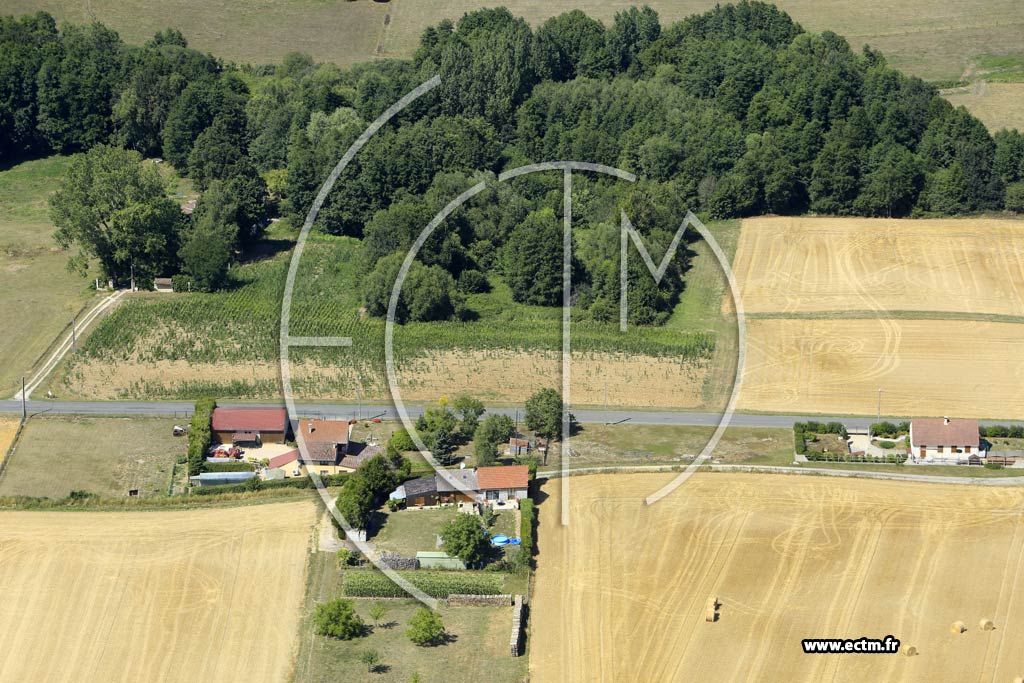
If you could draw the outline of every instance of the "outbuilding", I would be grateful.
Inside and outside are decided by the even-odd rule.
[[[214,439],[221,444],[235,443],[236,438],[242,441],[257,444],[285,442],[288,429],[287,410],[283,407],[219,407],[214,410],[211,425]]]

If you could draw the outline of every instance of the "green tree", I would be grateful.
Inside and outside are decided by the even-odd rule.
[[[461,434],[467,439],[472,438],[479,424],[479,417],[485,410],[484,404],[479,400],[472,397],[466,394],[461,394],[455,398],[453,404],[454,410],[460,419],[458,428]]]
[[[365,635],[367,630],[365,624],[355,611],[353,601],[346,599],[337,599],[317,605],[314,616],[314,626],[318,634],[342,640],[351,640]]]
[[[202,220],[192,227],[188,233],[178,255],[182,263],[182,270],[191,277],[194,288],[200,291],[212,291],[220,288],[225,284],[233,253],[235,226],[214,225],[210,220]]]
[[[419,608],[410,620],[406,634],[414,644],[422,646],[438,645],[444,642],[446,636],[442,619],[439,614],[427,608]],[[464,514],[459,517],[469,517]]]
[[[497,461],[499,453],[497,445],[493,442],[477,438],[474,442],[474,452],[477,466],[485,467],[494,465]]]
[[[376,602],[369,607],[368,614],[373,621],[376,628],[378,626],[380,621],[384,618],[388,611],[388,607],[382,602]]]
[[[905,216],[909,214],[916,202],[923,183],[923,173],[919,162],[915,155],[904,147],[898,145],[890,147],[879,145],[872,152],[872,156],[883,155],[864,176],[861,192],[855,203],[856,211],[863,215],[893,217]]]
[[[485,559],[488,549],[488,540],[487,535],[476,516],[460,514],[443,526],[441,533],[445,552],[460,559],[468,566],[476,565]]]
[[[555,389],[546,388],[536,391],[525,403],[525,419],[527,426],[541,436],[552,439],[561,438],[563,429],[563,403],[560,395]],[[571,424],[575,418],[570,414],[569,419]]]
[[[60,188],[50,199],[51,217],[57,229],[54,237],[64,250],[77,245],[78,251],[68,264],[83,274],[91,262],[97,261],[104,275],[123,285],[134,272],[137,284],[144,286],[173,263],[182,215],[178,206],[165,196],[165,184],[154,168],[143,166],[140,153],[99,144],[88,151],[73,158]]]
[[[446,425],[441,425],[437,430],[429,434],[424,443],[430,447],[430,451],[436,461],[442,465],[451,465],[455,460],[455,455],[456,445],[450,430]]]
[[[485,417],[476,431],[474,442],[474,452],[479,466],[489,466],[495,463],[499,454],[498,445],[506,442],[515,433],[515,426],[511,417],[501,414],[490,414]]]
[[[338,513],[353,529],[366,529],[370,520],[373,504],[373,494],[363,477],[350,477],[344,483],[335,502],[335,507]]]
[[[384,454],[378,454],[362,463],[356,471],[355,477],[361,477],[376,502],[393,490],[398,483],[387,459]]]
[[[504,249],[504,273],[515,301],[530,304],[549,306],[560,305],[562,298],[562,272],[563,268],[562,225],[551,208],[545,208],[531,213],[512,232]]]
[[[359,656],[361,662],[367,666],[367,670],[370,674],[376,669],[381,660],[379,654],[374,650],[368,650],[362,652]]]
[[[390,435],[388,445],[399,451],[409,451],[416,450],[416,446],[408,432],[405,428],[399,428]]]
[[[1024,181],[1019,181],[1007,185],[1005,199],[1005,209],[1018,213],[1024,213]]]

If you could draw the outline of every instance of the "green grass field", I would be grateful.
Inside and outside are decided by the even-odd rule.
[[[15,391],[22,375],[29,375],[32,367],[62,331],[69,327],[72,316],[82,310],[91,297],[87,280],[66,270],[67,255],[59,250],[52,238],[53,227],[48,218],[47,198],[57,187],[67,165],[65,157],[51,157],[22,163],[0,171],[0,292],[0,320],[5,321],[0,337],[0,397],[9,398]]]
[[[127,496],[129,489],[138,489],[140,496],[166,495],[171,479],[172,464],[186,452],[186,439],[170,435],[174,420],[151,418],[59,418],[37,417],[29,420],[0,481],[0,496],[67,497],[72,490],[82,490],[105,497]]]
[[[637,466],[678,463],[700,453],[714,431],[712,427],[672,425],[647,425],[627,423],[611,425],[586,423],[582,425],[580,431],[572,438],[570,468],[610,466]],[[713,460],[732,464],[787,465],[793,463],[793,434],[791,429],[767,429],[732,427],[727,429],[712,455]],[[549,457],[549,466],[555,462]]]
[[[44,9],[59,19],[83,23],[95,18],[117,29],[128,42],[141,43],[166,26],[180,28],[194,47],[237,62],[267,63],[277,61],[289,51],[302,50],[321,60],[344,65],[383,56],[408,57],[416,47],[422,29],[445,18],[457,19],[464,13],[481,6],[504,6],[534,24],[576,7],[607,23],[619,11],[635,3],[627,2],[510,0],[480,3],[475,0],[445,0],[434,2],[352,0],[241,0],[229,3],[224,0],[199,4],[183,0],[34,0],[7,0],[2,11],[17,14]],[[957,80],[978,54],[996,57],[1021,52],[1020,34],[1024,28],[1024,5],[1016,0],[968,0],[957,4],[938,0],[909,0],[899,3],[872,0],[858,3],[836,0],[779,0],[776,4],[811,31],[832,30],[846,37],[855,48],[867,43],[882,50],[894,66],[929,80]],[[713,8],[717,0],[649,0],[665,24]]]
[[[316,604],[340,596],[340,586],[334,555],[315,552],[311,557],[307,593],[294,675],[296,683],[332,683],[336,681],[372,681],[406,683],[417,673],[422,683],[484,680],[494,683],[517,683],[527,678],[527,656],[512,659],[508,652],[512,607],[442,607],[440,611],[446,630],[453,638],[449,643],[435,647],[421,647],[411,644],[405,633],[409,619],[422,604],[412,600],[398,599],[383,600],[389,610],[379,625],[368,636],[350,641],[336,641],[313,633],[311,616]],[[384,670],[371,674],[359,660],[359,654],[372,649],[379,654]],[[356,598],[356,611],[371,627],[373,623],[367,612],[376,600]]]

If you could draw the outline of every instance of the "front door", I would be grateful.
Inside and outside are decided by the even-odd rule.
[[[920,458],[923,459],[926,457],[926,450],[924,446],[923,445],[920,449]]]

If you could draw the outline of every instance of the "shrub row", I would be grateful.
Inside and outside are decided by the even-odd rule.
[[[534,526],[535,514],[534,503],[531,498],[525,498],[520,501],[521,526],[520,531],[521,544],[518,552],[513,559],[515,565],[517,569],[524,569],[529,565],[534,549]]]
[[[877,436],[893,438],[909,433],[910,428],[910,424],[907,420],[899,423],[893,423],[886,421],[871,424],[869,430],[870,436]]]
[[[431,597],[443,599],[453,594],[476,595],[493,595],[502,593],[504,581],[503,574],[489,572],[485,573],[452,571],[398,571],[398,575]],[[345,596],[356,597],[407,597],[407,592],[381,572],[374,570],[346,570],[344,578],[343,588]]]
[[[213,411],[216,407],[216,401],[211,398],[200,398],[196,403],[189,431],[188,458],[188,476],[195,476],[204,471],[204,459],[212,441],[212,432],[211,423]]]
[[[793,424],[794,434],[794,448],[796,453],[803,454],[808,454],[806,443],[808,434],[835,434],[844,439],[848,438],[848,434],[844,425],[839,422],[832,422],[824,423],[813,421],[806,422],[797,422]]]
[[[988,426],[990,427],[979,426],[979,434],[984,437],[1007,438],[1024,438],[1024,426],[1014,425],[1011,426],[1001,425]]]

